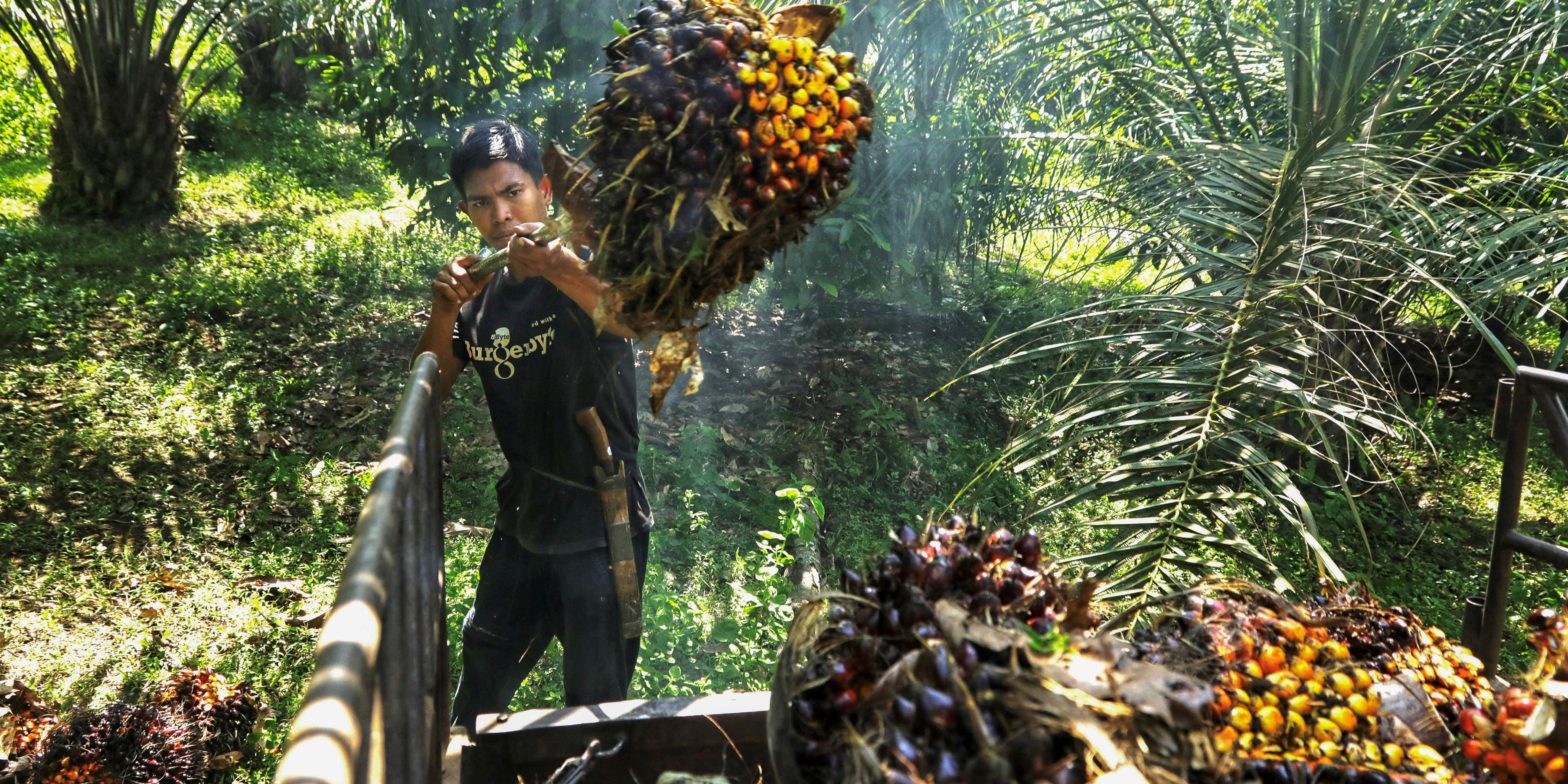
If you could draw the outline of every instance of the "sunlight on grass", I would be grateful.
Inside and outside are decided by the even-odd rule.
[[[47,190],[50,181],[47,160],[41,157],[0,160],[0,220],[13,221],[36,217],[38,206]]]

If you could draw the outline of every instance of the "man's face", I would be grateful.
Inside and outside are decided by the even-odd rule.
[[[507,246],[514,234],[513,229],[517,224],[544,221],[553,194],[548,176],[538,183],[519,165],[511,161],[497,161],[485,168],[471,173],[463,183],[464,199],[458,204],[492,248],[498,250]]]

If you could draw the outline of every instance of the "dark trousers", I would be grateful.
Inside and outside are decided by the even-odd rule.
[[[539,662],[553,638],[562,642],[565,705],[572,706],[625,699],[640,649],[640,639],[623,638],[607,547],[567,554],[542,554],[530,552],[509,535],[496,530],[490,540],[480,565],[476,597],[462,627],[462,669],[452,706],[453,726],[463,725],[472,732],[478,714],[505,712],[518,687]],[[645,578],[649,538],[646,532],[632,538],[640,586]]]

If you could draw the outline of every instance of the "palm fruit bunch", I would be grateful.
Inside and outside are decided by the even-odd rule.
[[[1463,738],[1459,749],[1476,770],[1483,770],[1500,784],[1537,784],[1568,781],[1568,733],[1557,728],[1562,700],[1568,693],[1563,681],[1568,680],[1568,627],[1559,611],[1542,607],[1532,612],[1526,622],[1527,637],[1538,654],[1537,663],[1523,685],[1508,687],[1493,704],[1465,708],[1459,715],[1458,725]]]
[[[1370,784],[1406,779],[1444,782],[1456,779],[1442,752],[1416,735],[1403,718],[1384,710],[1385,691],[1378,686],[1392,678],[1374,659],[1359,657],[1341,636],[1356,625],[1335,614],[1334,602],[1321,602],[1309,609],[1247,584],[1211,582],[1188,594],[1179,608],[1169,610],[1134,639],[1144,658],[1199,677],[1213,685],[1210,719],[1216,750],[1244,759],[1243,776],[1265,782],[1285,782],[1301,776]],[[1378,654],[1387,657],[1405,651],[1400,649]]]
[[[15,680],[0,681],[0,781],[4,780],[3,775],[16,768],[28,764],[40,755],[45,747],[50,734],[58,724],[58,718],[31,689]]]
[[[191,724],[175,712],[162,706],[115,703],[100,711],[79,716],[52,733],[31,779],[37,784],[105,784],[123,782],[133,784],[197,784],[206,778],[207,757]]]
[[[888,782],[1030,782],[1065,773],[1069,779],[1085,775],[1085,741],[1074,734],[1115,714],[1115,730],[1083,734],[1098,740],[1143,729],[1125,719],[1134,712],[1110,693],[1084,697],[1085,704],[1062,704],[1063,694],[1086,694],[1104,685],[1050,686],[1089,668],[1103,675],[1120,660],[1114,652],[1069,635],[1094,628],[1093,581],[1069,582],[1041,558],[1038,536],[985,529],[955,516],[920,533],[907,526],[896,532],[891,549],[864,574],[845,569],[841,591],[800,607],[780,656],[769,719],[771,748],[781,781]],[[1106,758],[1142,746],[1125,738]],[[1189,693],[1206,696],[1200,684],[1191,682]],[[1120,764],[1155,767],[1140,758]]]
[[[1483,673],[1484,665],[1471,651],[1448,638],[1442,629],[1424,624],[1410,609],[1398,606],[1384,607],[1365,590],[1356,590],[1323,582],[1320,586],[1320,595],[1307,605],[1308,617],[1321,622],[1332,638],[1346,645],[1353,658],[1392,677],[1406,671],[1421,685],[1436,712],[1450,733],[1458,732],[1459,714],[1465,709],[1491,705],[1493,699],[1492,686]]]
[[[841,19],[842,9],[799,5],[766,18],[746,0],[655,0],[616,28],[623,33],[606,46],[609,80],[603,98],[587,113],[588,156],[598,174],[585,190],[591,193],[593,273],[615,286],[620,321],[641,335],[660,330],[664,373],[655,373],[654,413],[676,374],[695,360],[694,321],[702,307],[753,278],[773,252],[803,237],[808,226],[842,197],[860,144],[872,136],[872,93],[857,71],[855,56],[822,45]],[[564,184],[566,203],[588,178],[585,173]]]
[[[265,710],[248,681],[232,685],[220,674],[210,669],[182,669],[174,674],[154,695],[153,702],[176,710],[197,728],[203,747],[209,755],[215,758],[242,751]]]

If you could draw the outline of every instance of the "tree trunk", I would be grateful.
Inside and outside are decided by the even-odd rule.
[[[176,207],[181,155],[179,110],[182,90],[171,66],[143,61],[121,72],[119,56],[98,58],[101,68],[96,74],[77,69],[63,76],[60,83],[62,98],[51,133],[51,183],[41,208],[44,215],[61,220],[167,218]]]
[[[296,48],[288,41],[277,41],[280,27],[266,16],[256,16],[244,22],[235,29],[230,40],[230,48],[234,51],[240,75],[236,89],[247,103],[299,102],[305,98],[309,71],[296,61]]]

